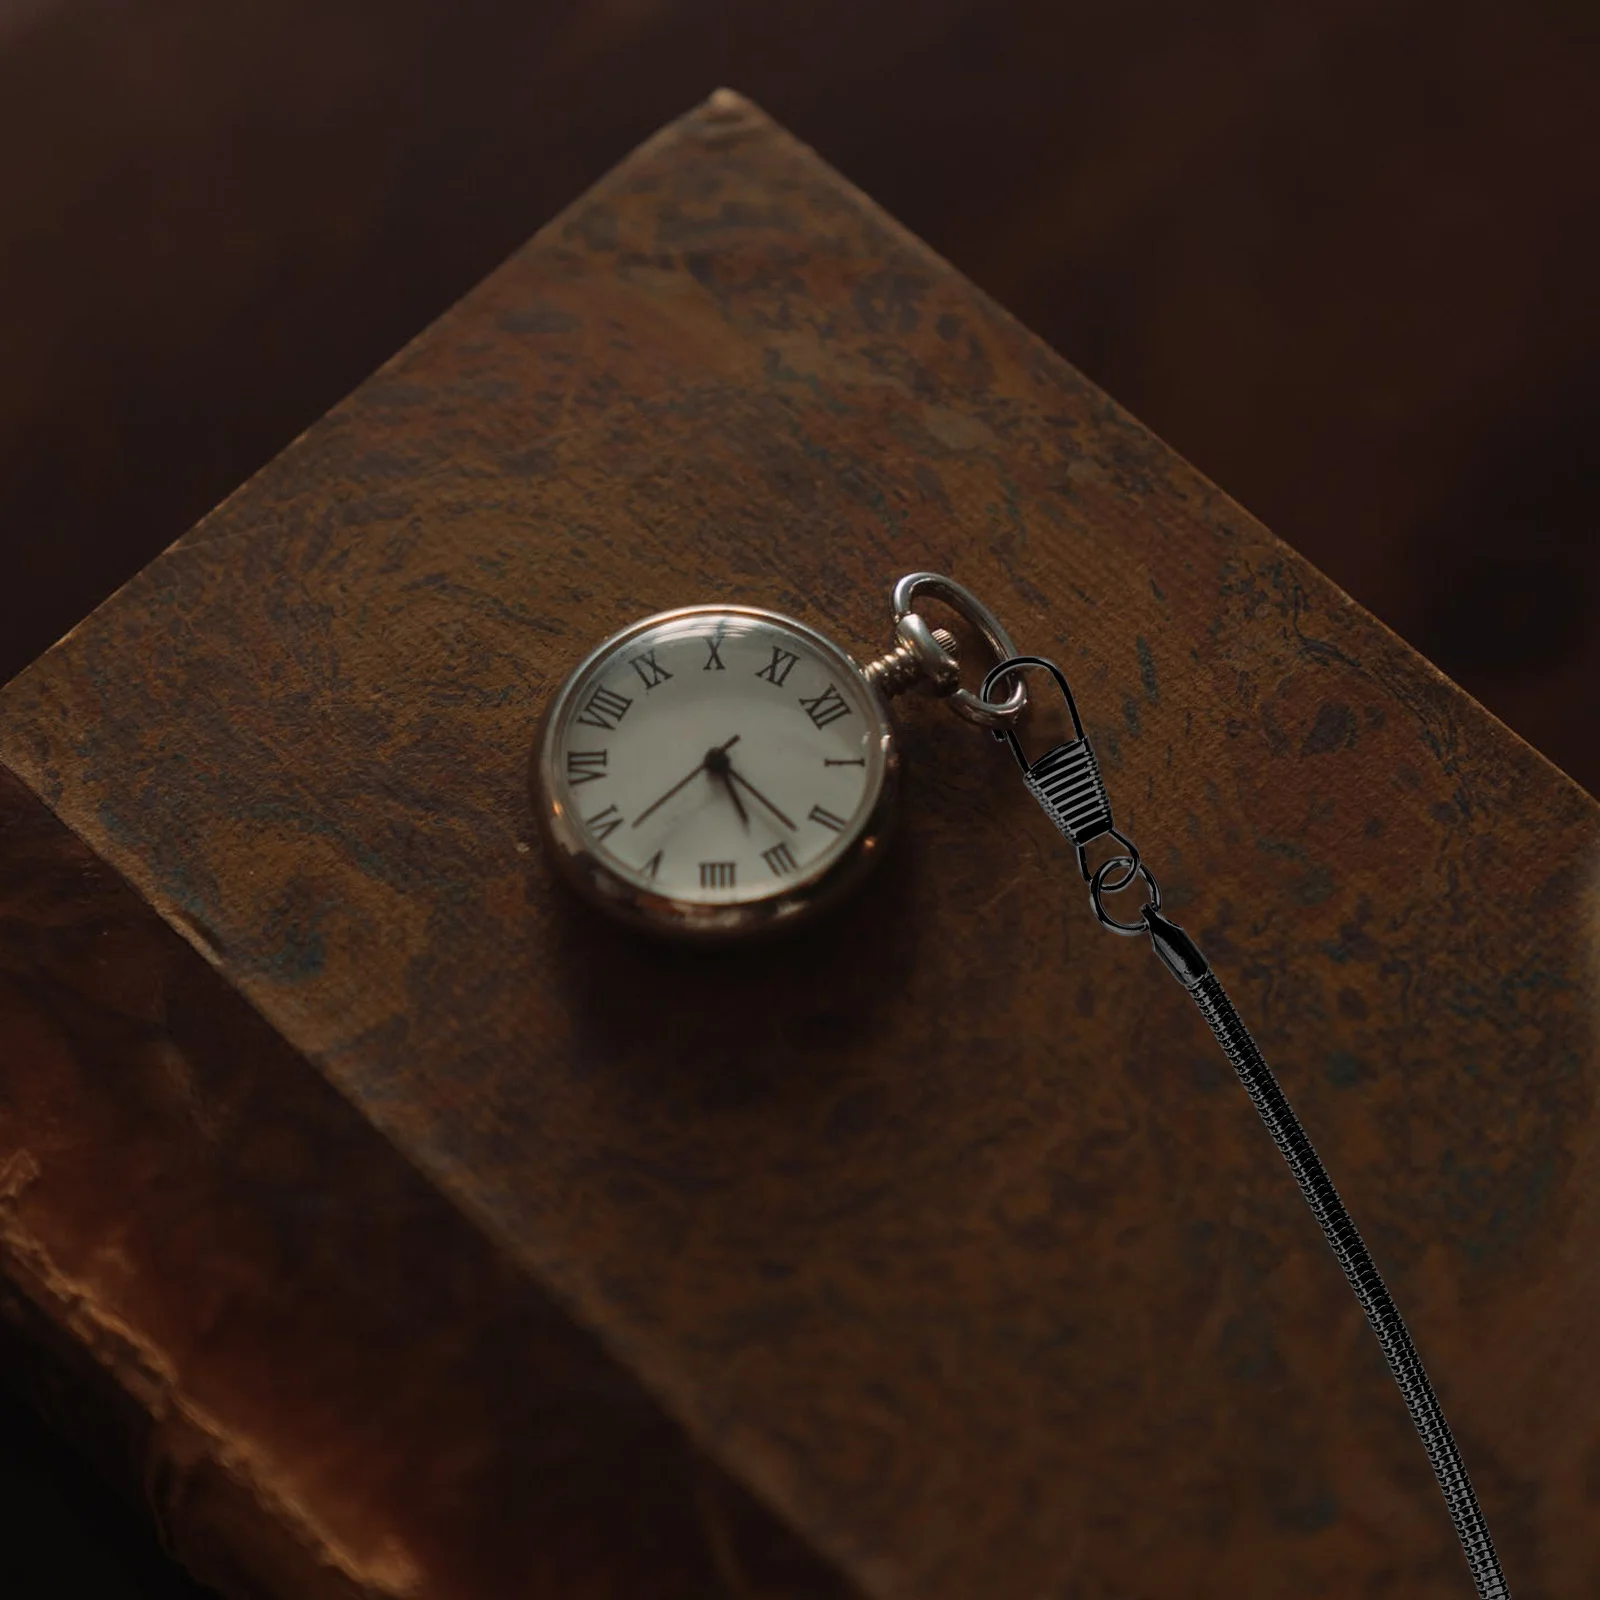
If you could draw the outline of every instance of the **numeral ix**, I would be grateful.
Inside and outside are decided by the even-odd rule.
[[[631,660],[631,664],[648,692],[660,683],[668,680],[674,675],[660,666],[656,659],[656,652],[652,649]]]

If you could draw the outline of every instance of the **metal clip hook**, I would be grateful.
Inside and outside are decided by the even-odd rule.
[[[1013,728],[1005,725],[993,731],[1009,744],[1028,787],[1048,815],[1076,849],[1081,874],[1087,883],[1099,876],[1098,888],[1112,893],[1130,883],[1141,868],[1138,848],[1114,827],[1110,803],[1093,748],[1085,733],[1069,684],[1060,667],[1044,657],[1018,655],[1003,660],[986,675],[978,694],[985,701],[1005,678],[1026,667],[1038,667],[1050,672],[1067,703],[1076,738],[1053,747],[1030,763]],[[1095,875],[1088,869],[1086,845],[1105,834],[1123,845],[1126,855],[1105,862]],[[1105,881],[1104,870],[1120,861],[1128,863],[1125,874],[1114,883]]]

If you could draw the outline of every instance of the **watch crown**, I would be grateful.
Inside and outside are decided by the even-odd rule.
[[[902,639],[893,650],[866,664],[862,670],[867,679],[888,699],[903,692],[919,680],[924,680],[932,691],[948,693],[956,683],[953,670],[948,675],[948,686],[941,680],[925,673],[922,655],[911,641]],[[947,657],[953,669],[957,652],[957,642],[954,634],[943,628],[933,628],[931,632],[931,639]]]

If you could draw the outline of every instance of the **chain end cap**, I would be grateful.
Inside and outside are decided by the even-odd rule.
[[[1187,988],[1192,990],[1209,974],[1210,968],[1203,954],[1183,929],[1167,919],[1151,906],[1146,906],[1142,915],[1154,949],[1170,972]]]

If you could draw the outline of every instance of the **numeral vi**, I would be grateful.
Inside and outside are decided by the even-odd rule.
[[[613,803],[592,817],[585,819],[587,827],[594,833],[597,840],[603,841],[623,823],[623,818],[617,806]]]

